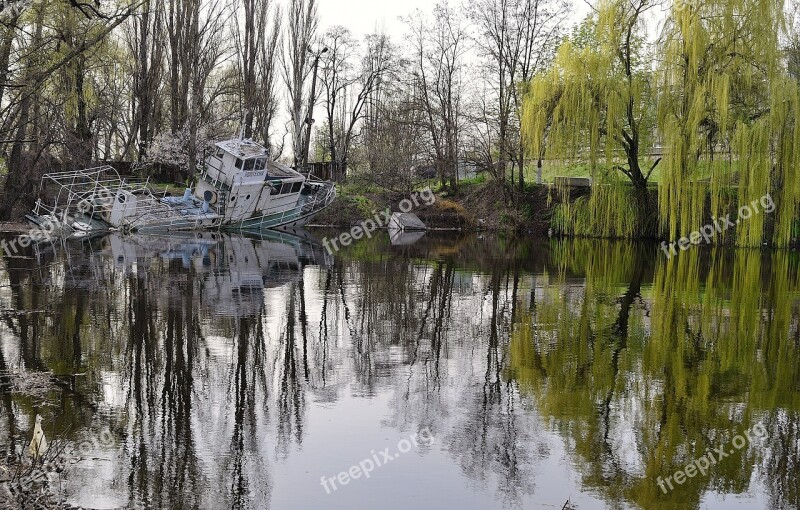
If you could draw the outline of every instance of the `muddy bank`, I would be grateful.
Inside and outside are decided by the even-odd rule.
[[[411,210],[431,229],[471,232],[477,231],[512,232],[547,235],[551,215],[547,202],[547,187],[531,187],[523,194],[488,181],[488,183],[462,185],[455,193],[445,192],[435,193],[435,201],[430,205],[421,204]],[[360,223],[388,207],[393,212],[399,212],[401,200],[408,199],[410,195],[378,190],[368,190],[347,186],[339,186],[337,201],[316,217],[310,226],[349,227]]]

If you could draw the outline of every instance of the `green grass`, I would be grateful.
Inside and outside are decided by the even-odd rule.
[[[583,177],[591,177],[590,165],[584,163],[564,164],[545,161],[542,168],[542,177],[543,183],[553,183],[556,176]],[[719,161],[713,165],[706,161],[701,161],[698,166],[697,174],[694,179],[706,179],[711,177],[713,167],[717,166],[717,172],[721,168],[730,173],[735,174],[739,165],[735,160],[731,165],[726,161]],[[536,181],[536,164],[528,164],[524,169],[525,182],[530,183]],[[663,160],[653,171],[649,180],[650,184],[661,182],[662,172],[665,168]],[[641,162],[642,169],[646,173],[654,162],[651,158]],[[616,171],[617,175],[624,179],[625,177],[621,172]],[[603,164],[598,166],[601,171],[605,168]]]
[[[474,177],[461,180],[459,182],[460,185],[471,185],[482,184],[487,181],[487,174],[484,172],[479,174]]]

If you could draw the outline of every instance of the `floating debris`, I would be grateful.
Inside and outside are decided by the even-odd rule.
[[[412,213],[404,213],[393,213],[388,226],[389,229],[394,229],[404,231],[423,231],[427,230],[427,226],[422,222],[416,214]]]

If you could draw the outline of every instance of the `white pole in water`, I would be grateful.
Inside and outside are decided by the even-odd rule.
[[[37,414],[36,416],[33,436],[29,448],[29,453],[35,462],[47,451],[47,444],[41,424],[43,418]]]

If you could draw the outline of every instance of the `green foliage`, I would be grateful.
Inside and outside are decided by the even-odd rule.
[[[373,201],[366,197],[360,196],[356,196],[351,198],[355,202],[358,209],[365,217],[371,217],[374,213],[375,209],[375,205]]]
[[[799,144],[797,83],[789,77],[782,61],[780,42],[784,27],[783,2],[767,0],[719,0],[675,5],[668,23],[662,52],[665,58],[659,72],[659,126],[669,150],[659,192],[659,209],[664,235],[673,238],[697,228],[703,221],[706,192],[710,196],[711,214],[717,217],[772,192],[780,208],[774,214],[775,232],[772,241],[779,246],[787,245],[792,237],[791,228],[800,200],[800,186],[797,173]],[[765,224],[771,218],[764,215],[739,224],[736,234],[737,245],[759,246],[766,241]],[[704,167],[712,169],[707,183],[699,183]],[[732,198],[730,189],[737,190]]]
[[[598,6],[597,12],[578,27],[572,37],[564,42],[558,50],[552,68],[531,80],[522,110],[522,129],[530,157],[566,161],[569,166],[586,163],[594,185],[591,198],[572,204],[565,200],[556,215],[556,230],[573,234],[629,237],[642,232],[641,226],[636,224],[641,215],[630,213],[634,198],[629,190],[619,186],[619,181],[614,174],[623,174],[638,187],[642,200],[648,175],[644,175],[639,165],[639,147],[648,147],[655,122],[655,113],[650,85],[651,77],[649,57],[644,48],[642,35],[644,27],[639,17],[646,8],[645,2],[633,6],[628,2],[603,0]],[[613,169],[610,176],[605,169]]]
[[[530,154],[539,155],[543,147],[548,158],[567,158],[588,160],[593,168],[603,156],[609,164],[615,161],[620,150],[621,125],[628,121],[623,117],[631,99],[635,110],[634,117],[642,122],[640,135],[647,135],[654,124],[649,85],[650,77],[649,58],[643,48],[640,32],[643,28],[641,22],[628,11],[626,2],[614,1],[602,1],[598,7],[598,13],[584,22],[573,37],[561,45],[550,69],[534,78],[530,84],[523,109],[523,132]],[[629,61],[619,55],[625,48],[628,25],[634,32],[631,37]],[[642,146],[648,146],[647,139],[642,138]],[[629,78],[626,67],[628,62],[631,68]]]
[[[471,185],[482,184],[486,182],[486,173],[479,173],[474,177],[470,178],[466,178],[459,181],[459,185]]]
[[[596,13],[575,29],[572,37],[561,46],[551,69],[532,80],[523,110],[523,132],[531,156],[563,161],[574,168],[574,161],[587,162],[593,182],[598,182],[599,162],[635,177],[638,158],[630,158],[628,136],[638,130],[643,135],[639,147],[649,147],[648,133],[655,133],[668,151],[658,169],[660,234],[672,240],[699,228],[712,216],[719,217],[770,193],[778,206],[777,212],[742,222],[735,231],[735,242],[742,246],[759,246],[766,242],[785,247],[795,238],[794,225],[800,204],[800,91],[796,79],[791,77],[780,41],[797,41],[797,36],[786,30],[784,3],[778,0],[714,0],[706,2],[675,0],[658,47],[659,63],[653,72],[640,34],[641,25],[637,18],[647,4],[632,5],[626,2],[602,0]],[[595,192],[596,198],[565,205],[555,216],[559,231],[590,235],[620,234],[625,221],[605,213],[614,199],[618,214],[630,214],[629,198],[622,193]],[[619,165],[623,153],[628,153],[628,169]],[[647,206],[634,210],[637,216],[650,214]],[[631,58],[624,58],[626,49],[632,46]],[[654,91],[649,88],[651,77],[656,83]],[[626,34],[633,33],[632,45]]]
[[[609,238],[633,238],[638,236],[636,206],[631,187],[621,182],[594,185],[589,196],[580,197],[572,202],[569,198],[569,190],[561,190],[562,200],[555,208],[552,222],[553,230],[557,233],[567,235]]]

